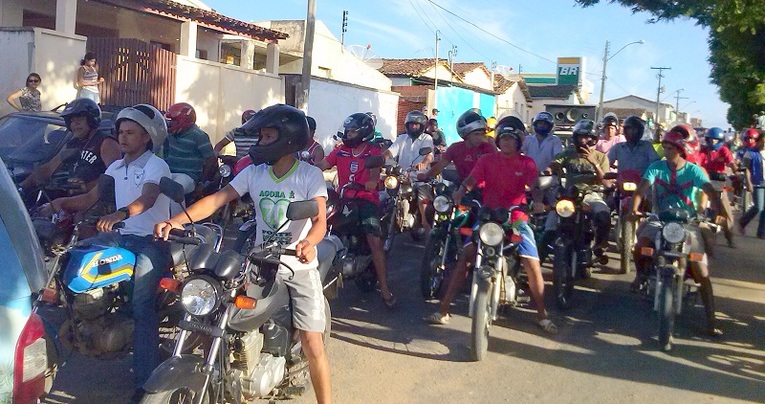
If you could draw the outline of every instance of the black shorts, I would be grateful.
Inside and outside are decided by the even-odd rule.
[[[358,215],[360,224],[363,232],[370,235],[380,237],[382,236],[381,221],[378,212],[378,207],[374,204],[365,200],[358,200]]]

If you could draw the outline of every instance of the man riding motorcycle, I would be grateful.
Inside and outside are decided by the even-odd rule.
[[[232,142],[235,144],[237,160],[246,156],[251,146],[257,143],[257,139],[248,137],[241,129],[241,127],[237,127],[226,133],[226,134],[214,147],[214,152],[217,154],[221,153],[222,149]],[[241,123],[242,125],[257,112],[251,109],[243,111],[241,118]]]
[[[730,204],[726,191],[722,188],[727,177],[726,172],[727,167],[735,168],[733,155],[729,149],[724,145],[724,131],[718,127],[712,127],[707,130],[705,134],[705,145],[701,147],[700,158],[700,166],[706,170],[718,190],[720,194],[724,211],[724,217],[732,217],[730,210]],[[733,237],[732,227],[734,227],[732,222],[721,223],[729,248],[735,248],[736,247]]]
[[[121,157],[120,146],[115,138],[103,132],[99,132],[98,128],[101,121],[101,110],[95,102],[89,99],[76,99],[67,105],[61,114],[67,128],[74,136],[60,152],[49,161],[41,166],[20,183],[20,187],[26,192],[36,185],[42,185],[49,182],[54,173],[60,170],[65,170],[68,174],[68,183],[82,183],[82,192],[87,192],[95,186],[99,175],[103,173],[110,164]]]
[[[193,188],[205,181],[212,180],[218,167],[218,162],[212,147],[209,136],[196,124],[196,113],[193,107],[187,103],[177,103],[170,106],[165,115],[168,127],[168,136],[163,147],[162,156],[169,166],[174,180],[182,184],[186,189]]]
[[[282,255],[279,273],[289,288],[293,310],[293,325],[299,330],[303,349],[309,361],[310,375],[317,401],[321,403],[331,403],[330,369],[323,342],[326,316],[315,246],[322,240],[326,232],[326,204],[327,194],[325,182],[319,169],[294,157],[294,153],[302,149],[309,140],[309,129],[304,113],[294,107],[278,103],[260,111],[243,126],[244,130],[259,139],[257,144],[251,148],[250,156],[254,164],[248,166],[221,190],[198,201],[187,209],[191,220],[204,219],[230,202],[248,193],[253,199],[258,222],[255,244],[260,245],[277,231],[275,240],[286,247],[295,249],[295,257]],[[290,201],[315,200],[318,205],[318,214],[312,218],[296,221],[286,221],[286,210]],[[186,214],[182,213],[166,221],[157,223],[154,229],[155,236],[167,239],[171,228],[180,228],[190,221]]]
[[[628,180],[635,175],[640,178],[650,164],[659,159],[659,157],[650,141],[646,140],[641,140],[644,134],[645,128],[644,122],[638,116],[630,116],[624,120],[624,132],[625,142],[619,143],[613,146],[607,153],[610,166],[618,165],[617,175],[618,181],[621,182],[623,178]]]
[[[604,116],[601,122],[601,137],[596,144],[595,149],[607,155],[611,148],[618,144],[626,141],[625,135],[619,134],[619,119],[614,113],[610,112]]]
[[[553,133],[555,121],[553,117],[549,112],[544,111],[536,114],[532,121],[532,126],[534,130],[535,136],[526,136],[523,140],[523,145],[521,151],[528,157],[532,158],[535,162],[538,172],[542,172],[549,167],[555,157],[563,151],[563,146],[559,137]]]
[[[495,140],[500,151],[481,156],[471,173],[463,182],[453,196],[454,203],[460,203],[465,195],[479,184],[484,184],[482,193],[483,205],[490,208],[508,208],[525,204],[526,186],[530,187],[535,183],[538,173],[533,160],[520,154],[519,147],[522,141],[522,135],[518,129],[500,120],[495,130]],[[537,308],[537,324],[547,333],[557,333],[557,327],[547,316],[544,305],[544,285],[539,258],[532,231],[526,222],[526,218],[515,214],[510,218],[514,225],[519,226],[522,239],[518,249],[521,262],[527,273],[532,296]],[[441,301],[439,310],[428,317],[427,321],[433,324],[447,324],[450,318],[449,309],[452,301],[464,283],[469,263],[474,262],[477,251],[474,243],[470,242],[465,247],[456,265],[445,294]]]
[[[121,110],[117,117],[116,124],[120,147],[124,155],[123,159],[117,160],[106,169],[106,174],[114,178],[116,211],[99,219],[95,227],[102,232],[96,237],[80,242],[108,246],[118,246],[133,251],[136,255],[136,263],[133,276],[134,286],[131,298],[135,329],[133,336],[133,367],[136,390],[134,402],[143,394],[142,386],[160,362],[159,351],[159,319],[155,309],[155,297],[160,278],[169,258],[166,242],[155,241],[152,235],[154,224],[169,219],[169,198],[160,195],[159,183],[161,178],[170,176],[170,170],[166,163],[153,153],[161,147],[167,134],[166,124],[160,112],[150,105],[140,104]],[[98,187],[94,187],[89,193],[77,196],[57,199],[51,202],[54,211],[85,211],[98,200]],[[124,227],[112,233],[112,225],[124,221]]]
[[[363,185],[365,190],[347,190],[344,197],[351,199],[355,199],[358,203],[360,225],[364,230],[372,255],[372,259],[380,286],[381,293],[384,303],[389,307],[394,307],[396,300],[394,296],[390,291],[387,281],[387,267],[385,254],[383,249],[382,230],[378,213],[379,197],[378,186],[380,175],[380,168],[369,169],[365,167],[366,158],[372,156],[381,156],[380,150],[367,142],[374,136],[374,121],[369,115],[362,113],[356,113],[349,116],[344,122],[344,130],[342,138],[342,145],[332,150],[329,155],[316,165],[320,170],[326,170],[336,166],[338,170],[338,189],[342,189],[346,184],[355,182]]]
[[[410,112],[406,115],[405,122],[406,133],[399,135],[393,143],[383,154],[386,159],[391,158],[397,158],[399,166],[405,169],[409,169],[415,160],[419,158],[419,150],[428,147],[432,149],[434,145],[432,137],[428,134],[424,132],[428,119],[422,112],[414,110]],[[420,213],[421,225],[425,234],[429,234],[431,226],[426,214],[426,206],[433,200],[433,192],[430,185],[421,182],[414,185],[417,191],[418,206]],[[413,168],[420,173],[428,168],[433,158],[433,152],[424,157],[424,159]],[[414,180],[417,176],[413,174]]]
[[[652,163],[645,172],[633,198],[632,207],[633,216],[640,216],[640,203],[651,185],[656,185],[654,199],[656,203],[654,210],[660,212],[675,208],[683,209],[693,218],[698,212],[693,200],[699,188],[709,197],[715,210],[721,212],[721,200],[702,168],[688,161],[694,151],[688,144],[685,134],[673,128],[664,135],[662,141],[666,159]],[[693,277],[700,285],[699,290],[705,307],[708,334],[712,336],[723,334],[716,326],[713,291],[709,275],[706,247],[699,226],[689,226],[691,253],[703,253],[702,261],[691,261],[690,266]],[[645,221],[638,230],[638,239],[634,251],[637,274],[632,289],[639,289],[645,286],[651,257],[646,257],[641,254],[642,247],[653,247],[657,232],[661,230],[661,222]]]

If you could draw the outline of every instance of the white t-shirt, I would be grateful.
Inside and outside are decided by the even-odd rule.
[[[413,140],[408,134],[400,134],[388,149],[394,158],[397,157],[399,166],[404,169],[408,169],[416,159],[419,164],[426,157],[418,155],[421,148],[428,147],[433,148],[434,146],[432,137],[428,134],[423,132],[419,137]],[[412,174],[416,176],[416,171]]]
[[[254,202],[257,227],[255,243],[260,244],[271,236],[286,220],[286,212],[290,202],[310,200],[319,197],[327,198],[326,184],[321,170],[305,162],[295,160],[295,164],[282,178],[276,178],[273,173],[272,167],[265,164],[255,166],[251,165],[247,167],[231,180],[230,184],[240,196],[249,193]],[[310,219],[291,221],[280,230],[277,236],[279,242],[289,248],[294,248],[297,242],[305,238],[313,224]],[[316,268],[319,264],[316,259],[308,263],[301,263],[294,256],[281,256],[281,261],[295,270]]]
[[[159,184],[161,177],[170,177],[170,171],[166,162],[147,150],[143,155],[125,166],[124,159],[116,160],[104,172],[115,179],[115,200],[117,209],[125,207],[141,196],[144,184]],[[120,234],[125,235],[129,234],[141,236],[148,236],[153,234],[154,224],[170,219],[170,200],[164,195],[160,194],[152,207],[138,215],[132,216],[124,221],[125,227],[119,230]]]

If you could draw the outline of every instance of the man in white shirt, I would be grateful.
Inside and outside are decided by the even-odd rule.
[[[532,126],[534,130],[535,136],[526,136],[523,143],[521,151],[527,156],[533,159],[539,172],[545,171],[551,164],[555,156],[563,152],[563,146],[560,138],[553,133],[554,123],[554,117],[548,112],[544,111],[536,114],[533,119]]]

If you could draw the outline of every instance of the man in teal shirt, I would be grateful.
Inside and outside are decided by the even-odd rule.
[[[191,178],[192,184],[199,184],[212,178],[217,167],[217,161],[209,137],[196,123],[196,114],[192,106],[187,103],[178,103],[169,107],[165,116],[168,123],[168,135],[163,148],[162,156],[169,166],[172,173],[177,174],[184,174]]]

